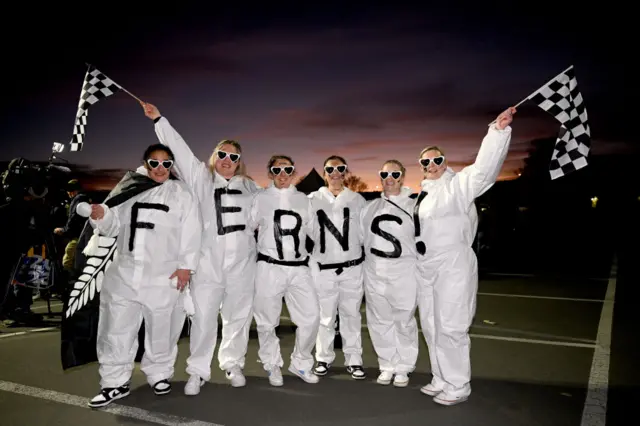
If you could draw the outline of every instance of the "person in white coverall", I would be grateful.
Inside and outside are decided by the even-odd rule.
[[[379,172],[383,190],[380,198],[369,201],[361,213],[361,233],[365,247],[364,282],[367,324],[374,348],[378,356],[380,374],[377,379],[377,383],[388,386],[392,381],[395,387],[406,387],[409,383],[409,374],[414,371],[419,349],[419,342],[417,322],[415,315],[417,304],[416,250],[414,236],[414,225],[412,213],[414,201],[411,197],[412,189],[403,186],[405,175],[405,168],[398,160],[388,160]]]
[[[496,122],[490,126],[473,164],[456,173],[448,167],[444,152],[438,147],[426,147],[419,157],[425,178],[422,182],[416,205],[416,240],[420,289],[419,306],[421,324],[429,352],[433,377],[431,383],[421,388],[421,392],[434,397],[434,401],[443,405],[453,405],[467,400],[471,392],[470,382],[471,374],[469,329],[475,315],[478,280],[477,259],[472,247],[478,224],[478,218],[474,200],[492,187],[498,176],[508,151],[511,138],[511,121],[516,108],[510,108],[498,116]]]
[[[258,355],[272,386],[283,386],[281,368],[283,364],[279,341],[275,331],[279,323],[284,298],[293,323],[297,326],[294,347],[289,367],[289,371],[308,383],[317,383],[320,379],[312,372],[313,362],[312,351],[318,331],[319,319],[318,299],[309,269],[309,255],[305,247],[306,237],[311,234],[311,203],[306,195],[298,191],[292,183],[295,173],[294,162],[290,157],[280,155],[271,157],[267,165],[268,175],[272,182],[265,190],[258,193],[253,199],[247,231],[251,234],[258,229],[258,262],[255,286],[254,313],[259,341]]]
[[[365,379],[366,375],[362,365],[362,341],[361,337],[362,323],[360,310],[363,297],[363,287],[362,264],[364,256],[359,229],[360,213],[366,202],[361,195],[344,186],[345,178],[349,170],[345,159],[339,156],[331,156],[324,161],[324,178],[327,185],[309,195],[312,204],[314,249],[311,258],[312,262],[311,269],[319,299],[320,309],[320,324],[316,344],[316,365],[313,372],[320,376],[326,375],[335,358],[334,346],[335,334],[335,317],[339,313],[339,328],[347,372],[355,379]]]
[[[192,286],[192,292],[195,308],[190,338],[190,356],[187,360],[187,372],[190,376],[185,387],[185,395],[197,395],[202,385],[211,378],[211,365],[217,340],[218,312],[222,319],[222,337],[218,354],[219,365],[234,388],[245,386],[246,380],[243,373],[251,323],[256,265],[255,236],[246,233],[246,225],[252,196],[260,189],[254,181],[247,177],[240,144],[232,140],[222,140],[216,147],[207,165],[198,160],[184,140],[154,105],[146,103],[143,107],[146,115],[155,122],[155,129],[160,142],[168,146],[175,152],[177,173],[193,191],[200,203],[204,227],[201,262]]]
[[[174,156],[168,148],[158,143],[148,148],[144,156],[144,166],[136,170],[161,184],[143,192],[112,208],[102,204],[93,204],[89,223],[104,236],[117,237],[117,250],[113,262],[105,271],[101,289],[97,341],[97,353],[102,391],[88,403],[92,407],[101,407],[130,394],[129,384],[138,347],[138,333],[143,320],[145,325],[144,353],[141,366],[149,384],[157,395],[168,394],[171,389],[170,380],[174,373],[174,365],[178,351],[177,343],[185,321],[185,314],[179,305],[181,292],[188,283],[197,266],[200,249],[202,227],[197,201],[183,181],[169,179]]]

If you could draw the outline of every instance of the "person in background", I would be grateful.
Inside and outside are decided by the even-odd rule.
[[[73,269],[75,257],[75,251],[79,237],[87,219],[83,217],[76,212],[76,208],[79,203],[84,202],[91,203],[90,196],[82,192],[82,187],[80,183],[77,179],[72,179],[67,184],[67,191],[70,201],[67,213],[68,218],[64,227],[59,227],[54,229],[54,234],[60,237],[66,238],[68,241],[65,247],[62,263],[63,269],[68,272]]]

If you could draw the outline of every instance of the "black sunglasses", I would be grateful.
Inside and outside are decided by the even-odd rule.
[[[335,167],[333,166],[325,166],[324,169],[326,173],[330,175],[332,174],[334,170],[336,170],[341,174],[345,173],[347,169],[347,166],[345,165],[340,165]]]
[[[383,171],[379,171],[379,174],[382,180],[384,180],[388,178],[390,174],[394,180],[398,180],[401,177],[402,173],[401,171],[395,171],[391,172]]]
[[[238,162],[240,158],[240,154],[236,153],[229,153],[225,151],[217,150],[217,155],[220,160],[224,160],[228,155],[230,159],[233,163],[234,163]]]
[[[424,168],[428,167],[431,161],[433,160],[434,164],[438,166],[442,165],[445,159],[445,156],[439,156],[432,159],[428,158],[424,158],[419,160],[419,162]]]
[[[284,167],[272,167],[270,168],[271,172],[275,175],[279,175],[283,169],[287,175],[291,175],[295,169],[294,166],[286,166]]]
[[[161,163],[165,169],[169,169],[173,166],[174,162],[173,160],[165,160],[161,161],[154,159],[148,159],[147,162],[149,166],[153,169],[154,169],[158,168]]]

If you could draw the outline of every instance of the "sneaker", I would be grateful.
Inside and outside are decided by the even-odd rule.
[[[130,394],[130,389],[129,385],[125,385],[115,388],[103,388],[100,393],[96,396],[88,403],[89,407],[93,408],[97,408],[106,406],[115,400],[123,398]]]
[[[382,371],[378,377],[377,379],[377,383],[383,385],[389,385],[393,379],[394,373],[393,373],[389,371]]]
[[[458,404],[467,401],[468,396],[452,396],[445,393],[447,392],[441,392],[433,398],[433,401],[441,405],[450,406]]]
[[[185,395],[194,396],[200,393],[200,388],[205,384],[205,380],[196,375],[191,375],[186,384],[184,390]]]
[[[409,378],[407,374],[403,373],[397,373],[394,378],[393,383],[394,387],[406,387],[409,383]]]
[[[165,395],[171,392],[171,385],[167,379],[156,382],[152,387],[156,395]]]
[[[324,362],[317,362],[317,364],[314,368],[312,372],[318,376],[323,376],[327,374],[331,364]]]
[[[283,378],[280,367],[274,366],[268,372],[268,377],[270,385],[275,386],[283,386]]]
[[[443,390],[443,389],[437,387],[431,383],[428,384],[424,386],[419,390],[424,394],[431,396],[435,396],[444,391]]]
[[[348,372],[347,373],[351,374],[352,378],[357,380],[361,380],[366,378],[366,374],[362,366],[358,365],[354,365],[356,366],[348,366],[346,370]]]
[[[319,377],[307,370],[296,370],[293,366],[289,366],[288,370],[293,374],[299,377],[304,381],[311,384],[315,384],[319,382]]]
[[[242,387],[246,385],[246,379],[242,371],[238,366],[235,366],[226,371],[226,377],[231,383],[231,387]]]

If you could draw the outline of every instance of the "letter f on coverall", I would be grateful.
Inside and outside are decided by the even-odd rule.
[[[234,176],[228,181],[215,172],[213,176],[206,164],[197,159],[184,140],[170,124],[164,116],[156,121],[155,128],[159,141],[173,149],[176,163],[175,169],[200,201],[204,230],[201,259],[191,288],[195,307],[190,339],[191,354],[187,361],[187,374],[199,376],[208,382],[211,376],[211,365],[217,341],[219,311],[222,319],[222,337],[218,354],[219,367],[223,370],[229,370],[235,367],[244,368],[252,316],[256,262],[255,236],[245,230],[253,194],[261,190],[253,181],[243,176]]]
[[[493,124],[482,142],[475,163],[456,173],[448,168],[439,180],[422,180],[422,191],[427,193],[419,206],[420,235],[417,240],[423,241],[426,247],[426,253],[418,257],[418,269],[420,278],[420,290],[419,307],[421,324],[429,351],[433,379],[431,385],[434,389],[445,391],[439,399],[452,400],[468,397],[471,391],[470,339],[468,332],[475,314],[478,279],[477,259],[472,247],[478,224],[478,218],[474,200],[494,185],[507,154],[511,136],[511,126],[499,131]]]
[[[201,222],[197,202],[183,182],[168,180],[161,185],[142,193],[111,209],[104,205],[105,214],[102,220],[89,220],[104,236],[117,237],[117,249],[113,263],[106,269],[101,292],[97,344],[97,351],[102,388],[116,388],[127,384],[131,377],[138,345],[138,332],[144,318],[145,328],[144,355],[140,366],[151,386],[159,381],[172,378],[178,349],[177,344],[185,317],[177,313],[181,293],[169,277],[178,269],[196,270],[201,240]]]

